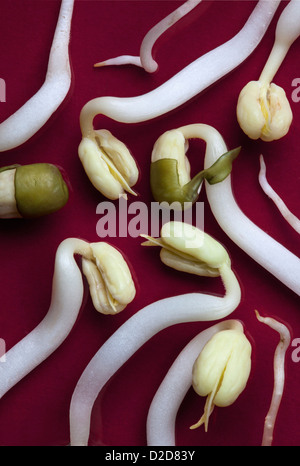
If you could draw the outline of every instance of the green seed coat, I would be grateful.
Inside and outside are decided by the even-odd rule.
[[[17,166],[15,177],[15,193],[17,208],[22,217],[27,218],[35,218],[52,213],[60,209],[67,203],[69,196],[68,188],[58,168],[54,165],[46,163],[38,163],[30,165]]]

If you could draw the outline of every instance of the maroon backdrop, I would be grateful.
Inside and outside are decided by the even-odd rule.
[[[66,100],[41,131],[23,146],[1,154],[1,166],[17,163],[51,162],[61,166],[70,180],[72,191],[68,204],[59,212],[37,220],[0,220],[1,286],[0,335],[9,349],[35,327],[47,312],[50,302],[55,252],[61,241],[71,236],[99,242],[96,226],[100,216],[96,212],[97,205],[105,199],[92,187],[76,154],[80,139],[79,114],[83,105],[92,98],[104,95],[133,96],[147,92],[165,81],[193,60],[232,37],[242,27],[254,7],[255,1],[203,1],[195,10],[161,38],[155,46],[155,56],[159,64],[158,72],[151,75],[133,66],[93,68],[95,62],[121,54],[138,54],[141,41],[148,30],[181,3],[176,1],[105,1],[75,0],[70,48],[73,76],[72,88]],[[295,214],[300,216],[299,197],[300,162],[299,155],[300,104],[292,100],[292,80],[297,77],[297,64],[300,42],[294,44],[274,80],[285,89],[295,116],[289,134],[279,142],[266,143],[249,140],[239,128],[235,114],[236,102],[240,90],[249,80],[257,79],[273,44],[276,21],[284,6],[282,2],[265,36],[253,54],[237,69],[183,107],[157,120],[135,125],[120,124],[104,117],[96,119],[97,128],[107,128],[127,144],[139,165],[142,174],[136,187],[140,200],[150,205],[149,168],[153,144],[164,131],[190,123],[207,123],[221,132],[230,149],[242,144],[242,152],[234,164],[232,179],[234,194],[242,210],[258,225],[296,254],[300,254],[299,236],[283,219],[258,185],[259,155],[264,154],[270,182]],[[69,336],[57,351],[4,396],[0,403],[0,444],[5,446],[28,445],[67,445],[69,441],[69,406],[74,387],[84,368],[103,342],[127,319],[147,304],[165,297],[192,291],[222,295],[224,291],[220,280],[190,276],[168,269],[160,262],[159,251],[142,248],[140,238],[109,237],[105,239],[122,250],[134,271],[138,289],[136,299],[120,314],[114,317],[97,314],[87,293],[78,321]],[[300,337],[299,298],[240,250],[218,226],[211,212],[203,189],[199,201],[204,202],[204,228],[227,248],[242,288],[242,303],[230,317],[240,319],[253,345],[253,365],[247,388],[232,407],[215,410],[207,434],[202,428],[190,432],[189,427],[200,415],[205,402],[190,389],[179,411],[177,421],[177,445],[260,445],[264,418],[269,407],[273,386],[273,356],[279,335],[257,320],[253,309],[258,309],[262,315],[273,316],[289,326],[293,339]],[[133,356],[107,384],[95,404],[90,442],[94,445],[146,445],[145,423],[150,402],[170,365],[181,350],[196,334],[211,324],[200,322],[173,326],[158,334]],[[59,0],[16,0],[12,2],[5,0],[1,2],[0,77],[6,81],[6,102],[0,102],[0,120],[4,120],[37,91],[43,82],[60,4]],[[300,365],[293,361],[291,346],[286,357],[286,385],[274,436],[274,445],[299,445],[299,403]],[[194,171],[202,169],[205,143],[193,141],[190,148],[190,161]],[[136,200],[129,196],[129,203]]]

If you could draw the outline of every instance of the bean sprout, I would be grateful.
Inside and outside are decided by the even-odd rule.
[[[275,38],[275,42],[268,59],[262,71],[259,80],[266,82],[271,82],[286,56],[292,44],[300,36],[300,5],[298,0],[290,0],[280,16],[276,27]]]
[[[284,90],[272,82],[274,77],[286,56],[292,44],[300,36],[300,4],[298,0],[290,0],[279,18],[276,29],[276,35],[274,44],[268,59],[262,71],[258,81],[250,81],[242,90],[239,96],[237,107],[237,117],[242,130],[252,139],[256,139],[260,138],[265,141],[271,141],[279,139],[287,134],[293,118],[292,111]]]
[[[144,307],[129,319],[103,344],[84,370],[76,386],[72,397],[70,409],[70,427],[71,445],[76,446],[88,445],[92,407],[97,397],[102,388],[106,383],[116,372],[138,349],[153,336],[165,328],[182,322],[205,321],[212,321],[226,317],[235,310],[241,300],[241,292],[239,284],[228,262],[229,258],[219,243],[213,241],[208,250],[201,248],[189,249],[190,254],[183,253],[181,248],[176,254],[175,245],[182,242],[177,235],[173,245],[173,236],[168,236],[173,225],[180,227],[180,222],[172,222],[162,227],[162,245],[166,245],[167,258],[171,254],[180,266],[178,270],[187,270],[192,267],[193,273],[204,274],[201,270],[206,264],[204,257],[210,258],[209,250],[212,252],[213,262],[206,263],[209,270],[216,269],[221,275],[225,289],[225,296],[221,297],[198,293],[185,294],[162,299]],[[191,232],[195,232],[194,227],[187,224],[182,224],[186,233],[182,238],[191,238]],[[224,262],[216,266],[217,257],[223,257]],[[196,236],[200,235],[200,230],[196,230]],[[206,237],[209,245],[210,239]],[[203,244],[207,244],[205,239]]]
[[[192,384],[192,373],[193,365],[198,355],[210,338],[218,332],[223,330],[232,329],[243,331],[243,326],[238,320],[229,320],[220,322],[213,326],[203,331],[191,340],[180,353],[170,368],[152,400],[148,413],[147,422],[147,446],[176,446],[176,441],[175,430],[176,418],[178,410]]]
[[[71,82],[71,74],[68,51],[70,36],[71,21],[73,12],[74,0],[62,0],[60,11],[52,44],[50,52],[47,71],[45,80],[42,86],[36,94],[32,97],[19,109],[12,115],[0,124],[0,151],[6,151],[14,148],[24,143],[40,130],[64,100],[69,90]]]
[[[0,364],[0,398],[58,348],[69,334],[77,318],[82,305],[84,288],[81,273],[73,254],[80,254],[87,263],[97,263],[98,253],[94,249],[98,243],[89,243],[76,238],[68,238],[63,241],[57,249],[53,279],[51,304],[45,317],[35,328],[5,354],[5,364]],[[101,293],[101,282],[94,272],[87,270],[86,274],[89,279],[94,278],[90,286],[93,302],[98,303],[98,296],[94,297],[96,287]],[[106,299],[103,301],[111,301],[109,285],[106,281],[109,275],[106,271],[106,276],[103,276]],[[110,313],[115,314],[115,305]],[[131,294],[129,301],[134,298]],[[107,313],[106,308],[102,313]],[[101,270],[99,266],[98,275]]]
[[[189,142],[184,137],[181,131],[177,130],[169,130],[162,134],[155,143],[152,152],[150,170],[150,185],[153,198],[160,203],[165,202],[171,205],[179,204],[183,210],[184,209],[197,201],[205,178],[211,184],[215,184],[224,180],[231,171],[233,162],[240,152],[241,147],[232,150],[221,156],[212,166],[205,170],[202,170],[191,178],[191,169],[189,160],[186,154],[188,149]]]
[[[281,402],[284,389],[285,379],[285,370],[284,366],[285,360],[285,354],[290,342],[290,332],[286,326],[272,318],[260,316],[257,310],[255,311],[258,320],[269,326],[280,334],[280,340],[276,348],[274,356],[274,387],[270,407],[265,419],[264,429],[262,442],[262,446],[271,446],[273,441],[273,433],[277,415]]]
[[[207,198],[213,214],[219,225],[230,238],[234,242],[260,265],[297,294],[300,295],[300,286],[298,278],[300,275],[300,259],[294,254],[261,229],[244,214],[238,205],[232,192],[231,179],[231,174],[227,178],[220,183],[213,185],[205,182],[206,188]],[[201,124],[189,125],[179,128],[185,138],[190,138],[197,137],[206,141],[206,150],[204,164],[204,168],[208,168],[223,154],[228,151],[226,145],[222,137],[218,131],[209,125]]]
[[[96,115],[103,114],[117,121],[125,123],[136,123],[152,119],[164,114],[180,106],[228,73],[244,61],[253,51],[262,39],[274,15],[279,4],[279,0],[259,0],[244,26],[233,38],[193,62],[162,85],[146,94],[134,97],[124,98],[105,96],[93,99],[85,104],[80,113],[80,124],[83,137],[93,137],[94,130],[93,122]]]
[[[281,198],[270,185],[266,177],[266,166],[262,155],[260,155],[260,164],[259,181],[260,185],[265,193],[274,203],[284,218],[297,233],[300,233],[300,221],[288,208]]]
[[[155,43],[161,35],[198,5],[203,0],[188,0],[163,19],[152,28],[150,30],[143,39],[140,49],[140,56],[123,55],[100,62],[97,63],[93,66],[98,67],[116,65],[123,65],[132,64],[143,68],[150,73],[157,71],[158,65],[152,56],[152,50]]]

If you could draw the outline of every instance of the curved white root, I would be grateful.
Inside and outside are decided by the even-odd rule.
[[[264,160],[263,155],[260,155],[260,163],[259,182],[261,187],[267,196],[273,201],[275,205],[278,209],[283,217],[296,232],[300,234],[300,220],[292,213],[279,195],[275,191],[271,186],[268,181],[266,175],[266,166]]]
[[[114,251],[114,247],[101,243],[91,243],[75,238],[67,238],[61,242],[56,253],[52,287],[51,303],[47,313],[40,323],[20,341],[5,353],[5,363],[0,365],[0,399],[9,390],[47,358],[60,346],[69,334],[75,323],[82,305],[84,288],[82,274],[80,268],[77,264],[74,255],[82,255],[83,267],[83,272],[88,278],[92,300],[95,307],[101,313],[115,314],[115,310],[107,309],[109,306],[107,294],[111,293],[110,298],[115,299],[111,283],[116,293],[122,294],[122,303],[113,303],[118,306],[116,312],[122,311],[134,296],[134,289],[132,295],[127,295],[127,291],[133,287],[130,281],[130,272],[126,268],[126,264],[121,253],[117,251],[112,257],[108,248]],[[105,253],[108,258],[103,258],[97,249],[105,246]]]
[[[272,446],[273,434],[277,415],[283,394],[285,381],[285,357],[286,351],[289,346],[291,337],[288,328],[283,324],[272,318],[266,317],[261,317],[257,311],[255,311],[258,320],[269,326],[280,334],[280,340],[276,348],[274,356],[274,387],[270,407],[265,419],[264,429],[262,441],[262,446]]]
[[[140,56],[123,55],[96,63],[94,66],[97,67],[116,65],[126,65],[130,64],[144,68],[146,72],[153,73],[158,69],[158,65],[152,56],[152,50],[155,43],[161,35],[199,4],[203,0],[188,0],[174,11],[164,18],[152,28],[150,30],[143,39],[140,49]]]
[[[64,340],[69,333],[75,322],[82,304],[83,294],[83,286],[82,275],[73,254],[83,254],[88,257],[90,254],[88,243],[74,238],[68,238],[61,243],[58,248],[56,253],[53,279],[51,303],[48,312],[40,324],[9,350],[5,355],[5,364],[0,364],[0,398],[15,385],[50,355]]]
[[[137,123],[153,119],[179,107],[227,74],[243,62],[255,49],[264,35],[279,5],[280,0],[259,0],[253,11],[243,27],[233,38],[194,61],[159,87],[143,95],[125,98],[106,96],[93,99],[86,103],[80,112],[80,124],[83,137],[91,137],[94,132],[93,122],[96,115],[102,114],[117,121],[125,123]]]
[[[218,223],[223,230],[231,239],[234,242],[260,265],[298,295],[300,295],[300,283],[298,278],[300,275],[300,259],[294,254],[260,228],[245,215],[238,205],[232,190],[231,179],[231,175],[228,175],[226,179],[215,185],[210,185],[205,181],[207,197],[213,214]],[[208,168],[223,154],[228,150],[226,145],[220,133],[214,128],[204,124],[190,125],[179,129],[185,133],[185,137],[195,137],[195,131],[197,131],[197,137],[201,138],[207,142],[204,164],[204,168]]]
[[[24,143],[40,130],[61,104],[65,98],[70,88],[71,82],[71,74],[68,49],[70,37],[71,21],[73,12],[74,0],[62,0],[60,11],[50,53],[47,72],[45,80],[42,86],[36,94],[32,97],[19,109],[12,115],[0,124],[0,152],[6,151],[14,148]]]

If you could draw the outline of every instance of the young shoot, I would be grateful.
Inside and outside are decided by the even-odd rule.
[[[268,181],[266,175],[266,165],[263,156],[264,155],[260,155],[260,161],[259,182],[261,187],[265,193],[274,203],[283,217],[296,232],[300,234],[300,220],[292,213],[279,195],[275,191],[271,186]]]
[[[211,321],[222,319],[232,313],[240,303],[241,293],[238,281],[230,266],[230,260],[227,252],[220,243],[208,235],[189,224],[178,222],[169,222],[162,227],[161,236],[154,244],[162,248],[161,257],[164,263],[178,270],[203,276],[221,276],[226,294],[222,297],[199,293],[189,293],[162,299],[146,306],[131,317],[103,344],[86,367],[77,383],[72,397],[70,409],[70,429],[71,445],[76,446],[88,445],[90,430],[91,414],[94,403],[103,386],[130,357],[146,342],[153,336],[169,326],[184,322]],[[147,238],[146,245],[153,244],[153,239]]]
[[[284,90],[279,86],[273,83],[273,79],[286,56],[293,42],[299,37],[300,31],[300,4],[298,0],[291,0],[284,9],[278,21],[275,34],[275,41],[268,59],[262,71],[258,81],[250,81],[242,90],[239,96],[237,106],[237,118],[241,128],[251,139],[257,139],[261,138],[264,141],[271,141],[280,139],[287,134],[293,119],[292,111]]]
[[[280,336],[280,340],[276,348],[274,355],[274,360],[273,364],[274,370],[274,384],[271,402],[270,405],[269,410],[265,418],[264,428],[262,442],[262,446],[271,446],[273,441],[273,434],[277,416],[280,406],[284,390],[285,380],[285,355],[288,347],[289,347],[291,338],[290,333],[287,327],[273,318],[263,317],[256,310],[255,312],[258,320],[278,332]]]
[[[6,151],[19,146],[28,140],[41,129],[61,104],[65,98],[70,88],[71,80],[71,72],[69,58],[69,46],[71,23],[73,11],[74,0],[62,0],[58,19],[49,57],[47,71],[44,83],[35,95],[30,98],[27,102],[12,115],[0,124],[0,151]]]
[[[152,28],[150,30],[143,39],[140,49],[140,56],[123,55],[96,63],[94,66],[99,67],[115,65],[125,65],[130,64],[144,68],[146,72],[152,73],[156,72],[158,68],[158,64],[154,59],[152,55],[152,50],[155,43],[163,33],[167,31],[172,26],[197,6],[202,0],[188,0],[175,10],[164,18]]]
[[[53,353],[63,342],[72,330],[77,318],[83,302],[84,285],[82,275],[74,256],[79,254],[85,262],[85,268],[84,272],[89,282],[92,299],[96,309],[101,313],[113,315],[125,308],[133,299],[135,295],[135,287],[128,266],[120,252],[107,243],[89,243],[76,238],[67,238],[59,246],[56,253],[53,279],[51,303],[47,314],[39,324],[19,342],[5,353],[5,364],[0,364],[0,398],[29,373]]]
[[[231,175],[228,175],[222,182],[212,185],[206,182],[206,193],[209,204],[213,214],[219,225],[230,238],[234,242],[260,265],[297,294],[300,295],[300,284],[298,278],[300,275],[300,259],[294,254],[260,228],[245,215],[240,208],[232,191],[231,180]],[[220,133],[214,128],[208,125],[202,124],[190,125],[180,128],[186,138],[197,133],[197,137],[206,141],[206,147],[204,163],[204,169],[210,167],[217,161],[220,156],[228,151],[227,147]]]
[[[215,184],[224,180],[231,171],[233,161],[238,155],[241,148],[239,147],[224,154],[210,167],[201,171],[191,179],[190,174],[190,164],[186,154],[188,146],[188,142],[180,128],[166,132],[158,138],[153,148],[150,169],[150,184],[153,197],[158,202],[165,202],[172,204],[180,205],[182,209],[196,202],[199,196],[204,179],[210,184]],[[197,138],[197,130],[193,136],[192,137]],[[195,124],[194,129],[198,128]]]
[[[217,335],[226,332],[232,332],[243,340],[246,351],[242,353],[246,356],[246,367],[242,367],[241,378],[244,376],[243,385],[246,383],[247,375],[250,369],[250,358],[251,348],[248,341],[244,341],[243,325],[236,320],[225,320],[210,327],[200,333],[190,341],[177,357],[161,383],[153,398],[148,412],[147,421],[147,446],[176,446],[176,419],[178,411],[188,391],[193,383],[193,369],[195,372],[195,362],[204,349]],[[218,358],[223,356],[222,349],[215,354],[216,347],[212,347],[212,356]],[[224,360],[213,373],[218,375],[221,368],[226,362],[226,357]],[[235,361],[237,365],[228,369],[236,375],[239,362]]]

